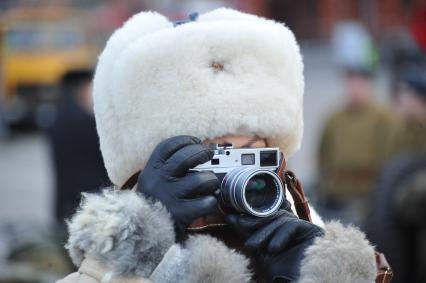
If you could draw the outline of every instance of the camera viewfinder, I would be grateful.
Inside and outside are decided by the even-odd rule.
[[[255,163],[255,154],[242,154],[241,157],[241,164],[244,165],[254,165]]]
[[[273,166],[277,166],[277,152],[275,151],[261,151],[260,154],[260,166],[262,167]]]

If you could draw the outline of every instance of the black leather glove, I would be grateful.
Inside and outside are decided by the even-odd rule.
[[[178,240],[182,239],[184,229],[195,219],[212,213],[217,207],[217,201],[213,194],[219,185],[218,180],[212,172],[190,172],[188,175],[188,171],[198,165],[208,161],[212,158],[214,153],[209,147],[202,145],[200,139],[189,136],[177,136],[172,138],[165,140],[158,145],[153,152],[143,171],[139,174],[138,181],[137,190],[150,198],[162,202],[171,214],[175,222],[176,232]]]
[[[291,282],[298,279],[300,270],[300,265],[304,255],[304,251],[311,245],[316,237],[324,234],[323,229],[309,222],[297,218],[292,212],[282,209],[276,215],[266,218],[262,218],[246,215],[238,215],[232,214],[227,216],[228,222],[234,226],[246,239],[245,246],[254,251],[256,263],[260,272],[260,277],[266,282]]]

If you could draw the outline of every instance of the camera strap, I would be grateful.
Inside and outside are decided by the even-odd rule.
[[[307,221],[312,222],[309,206],[302,186],[299,180],[292,171],[287,170],[282,173],[282,178],[287,188],[293,199],[296,211],[299,218]]]
[[[120,188],[120,190],[131,190],[137,183],[139,174],[141,173],[141,170],[139,170],[130,177]]]
[[[389,264],[386,259],[385,255],[376,251],[375,253],[376,263],[377,268],[376,283],[390,283],[393,277],[393,272]]]
[[[286,161],[283,154],[281,153],[280,163],[277,172],[276,172],[286,186],[287,189],[292,196],[296,212],[299,218],[312,223],[309,206],[301,183],[294,173],[289,170],[285,170],[286,166]]]

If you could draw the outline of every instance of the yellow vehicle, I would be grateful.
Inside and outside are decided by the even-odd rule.
[[[2,109],[7,122],[11,124],[23,122],[43,126],[44,121],[48,119],[54,102],[58,97],[57,85],[61,77],[70,70],[92,68],[94,63],[94,51],[89,43],[82,15],[67,9],[37,8],[21,8],[0,16],[0,41],[2,45],[0,49],[1,76],[0,80],[3,96],[1,101]]]

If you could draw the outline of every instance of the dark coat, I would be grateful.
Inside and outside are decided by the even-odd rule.
[[[66,218],[70,217],[75,211],[80,201],[81,191],[96,190],[109,184],[109,180],[104,165],[100,150],[95,121],[93,115],[89,113],[76,104],[73,100],[69,98],[64,101],[59,105],[57,113],[57,119],[48,131],[48,136],[51,144],[53,161],[56,179],[55,202],[55,217],[60,223]]]
[[[392,283],[407,282],[424,282],[422,278],[424,276],[426,248],[426,241],[424,234],[426,224],[423,219],[418,219],[420,215],[425,215],[426,211],[426,205],[416,204],[416,202],[423,201],[426,197],[426,183],[420,184],[422,188],[415,188],[411,185],[414,178],[418,178],[419,174],[425,173],[426,169],[426,156],[409,154],[400,154],[391,160],[384,168],[379,178],[374,200],[374,212],[370,220],[368,231],[368,235],[370,239],[377,247],[377,249],[385,254],[394,272],[395,276]],[[415,195],[411,192],[413,189],[422,195]],[[418,210],[413,212],[413,208]]]

